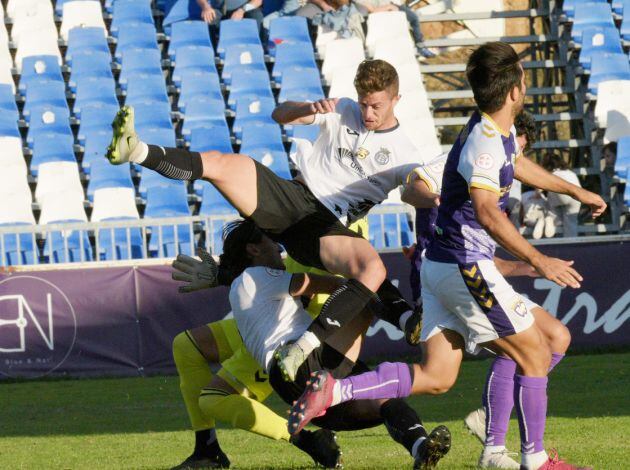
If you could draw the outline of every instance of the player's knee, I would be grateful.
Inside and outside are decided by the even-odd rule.
[[[432,395],[438,395],[443,394],[449,391],[454,385],[456,381],[456,377],[446,376],[445,377],[441,377],[433,382],[429,388],[428,393]]]
[[[569,330],[565,325],[558,321],[554,327],[551,333],[550,342],[551,351],[553,352],[562,354],[566,352],[571,342],[571,334]]]
[[[374,256],[362,263],[361,264],[360,273],[355,277],[369,289],[374,292],[376,292],[386,278],[387,273],[384,264],[378,255]]]

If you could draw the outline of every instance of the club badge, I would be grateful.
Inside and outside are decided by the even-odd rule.
[[[390,160],[390,156],[391,152],[385,148],[381,148],[375,155],[375,160],[377,164],[382,165],[386,165],[388,164]]]

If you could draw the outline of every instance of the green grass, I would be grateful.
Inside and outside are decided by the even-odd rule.
[[[169,468],[188,456],[193,447],[193,433],[187,429],[187,418],[181,401],[176,376],[126,379],[75,380],[0,383],[0,469],[70,469]],[[597,469],[630,469],[630,353],[568,357],[553,374],[549,390],[549,415],[546,438],[547,447],[556,447],[573,462],[591,465]],[[412,397],[411,402],[429,426],[445,422],[453,432],[453,448],[439,467],[446,469],[474,469],[481,446],[463,427],[462,418],[479,405],[488,360],[465,362],[458,384],[448,394],[437,397]],[[221,426],[218,433],[222,447],[230,457],[233,468],[310,468],[311,460],[284,442],[275,442],[241,431]],[[380,468],[395,469],[411,467],[411,460],[402,447],[390,439],[383,426],[363,431],[339,433],[339,441],[343,449],[345,466],[351,469]],[[517,422],[512,419],[507,447],[518,450]],[[287,407],[273,396],[269,403],[280,414]]]

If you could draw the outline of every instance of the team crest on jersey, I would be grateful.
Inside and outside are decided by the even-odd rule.
[[[525,302],[519,297],[517,297],[513,302],[512,306],[512,310],[518,315],[522,317],[526,316],[528,312]]]
[[[376,153],[374,158],[377,164],[381,165],[385,165],[389,163],[390,159],[391,152],[386,148],[382,148]]]
[[[275,277],[279,277],[283,275],[284,271],[282,270],[270,268],[265,268],[266,272],[271,276]]]
[[[475,161],[475,166],[476,166],[482,169],[487,170],[493,167],[494,163],[494,159],[491,155],[487,153],[483,153],[478,156]]]

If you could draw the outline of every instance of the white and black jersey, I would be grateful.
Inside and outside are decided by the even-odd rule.
[[[320,133],[311,150],[297,155],[297,164],[304,180],[315,197],[344,223],[349,223],[366,215],[372,207],[386,199],[389,192],[407,181],[407,177],[412,170],[423,163],[420,153],[398,125],[391,129],[379,131],[369,131],[364,127],[358,103],[348,98],[338,100],[334,113],[316,114],[313,124],[320,126]]]

